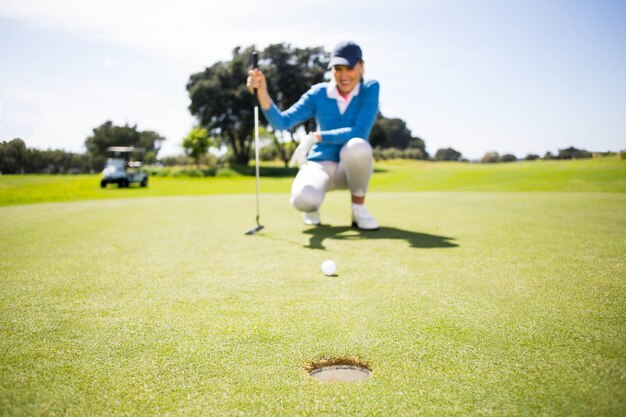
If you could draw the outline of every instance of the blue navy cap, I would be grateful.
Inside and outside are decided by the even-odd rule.
[[[362,60],[362,51],[358,44],[354,42],[350,41],[344,41],[336,45],[331,54],[331,59],[329,64],[329,68],[338,65],[343,65],[351,67],[354,67],[358,62]]]

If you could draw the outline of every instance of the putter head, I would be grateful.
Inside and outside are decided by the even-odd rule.
[[[245,232],[246,235],[252,235],[256,233],[264,228],[265,227],[261,225],[257,225],[256,227],[250,229]]]

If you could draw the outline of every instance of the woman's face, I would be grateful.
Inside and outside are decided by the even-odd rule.
[[[363,62],[359,62],[353,67],[339,65],[332,67],[332,75],[341,94],[347,94],[351,92],[360,81],[364,71]]]

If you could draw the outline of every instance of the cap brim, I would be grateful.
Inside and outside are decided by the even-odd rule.
[[[353,67],[357,64],[359,60],[357,58],[349,59],[341,57],[332,57],[329,63],[328,68],[331,68],[339,65]]]

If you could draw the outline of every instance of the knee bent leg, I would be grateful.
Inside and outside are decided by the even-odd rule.
[[[304,212],[310,212],[318,210],[321,204],[324,195],[314,188],[310,186],[305,186],[300,192],[296,194],[292,194],[291,199],[291,204],[298,210]]]
[[[341,150],[340,155],[341,160],[347,160],[354,159],[358,160],[369,159],[373,158],[373,153],[371,145],[363,139],[359,138],[352,138],[343,146]]]

